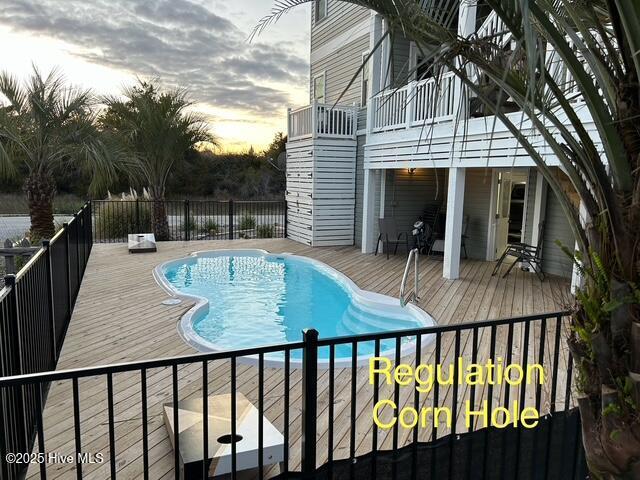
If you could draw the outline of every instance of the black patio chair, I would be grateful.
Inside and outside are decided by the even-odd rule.
[[[465,215],[463,218],[462,230],[461,241],[461,248],[463,249],[464,253],[464,259],[468,259],[466,240],[468,239],[467,232],[468,227],[469,223],[469,215]]]
[[[405,245],[407,253],[409,252],[409,234],[405,231],[399,231],[397,225],[395,218],[379,218],[379,235],[376,244],[375,256],[378,254],[380,242],[382,242],[388,259],[389,255],[390,246],[394,244],[394,255],[397,253],[398,245],[403,244]]]
[[[544,282],[545,275],[542,269],[542,248],[544,236],[544,222],[540,222],[539,227],[538,242],[537,246],[530,245],[522,242],[516,242],[508,244],[505,250],[497,262],[492,273],[492,276],[496,275],[505,259],[509,256],[515,257],[515,260],[511,263],[509,267],[502,277],[505,278],[518,262],[529,265],[534,271],[540,280]]]

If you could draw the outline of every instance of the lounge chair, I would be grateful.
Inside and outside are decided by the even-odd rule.
[[[539,224],[538,246],[534,246],[521,242],[517,242],[508,244],[505,250],[497,262],[491,276],[496,275],[507,256],[515,257],[515,260],[510,265],[506,272],[502,275],[504,279],[518,262],[529,265],[534,271],[542,282],[545,278],[545,274],[542,270],[542,248],[544,236],[544,221]]]
[[[375,256],[378,254],[380,242],[382,242],[388,259],[389,255],[390,246],[394,244],[394,256],[397,252],[399,244],[404,244],[406,248],[407,254],[409,251],[409,234],[405,231],[399,231],[397,225],[395,218],[379,218],[379,235],[376,244]]]

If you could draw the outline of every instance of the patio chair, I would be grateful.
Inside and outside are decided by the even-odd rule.
[[[409,252],[409,234],[405,231],[399,231],[397,225],[395,218],[379,218],[379,235],[376,244],[375,256],[378,254],[380,242],[382,242],[388,260],[389,256],[390,245],[394,245],[394,255],[397,253],[398,245],[403,244],[405,245],[407,253]]]
[[[467,231],[469,223],[469,217],[470,216],[466,215],[463,217],[461,241],[461,247],[464,251],[464,258],[467,259],[468,257],[466,243],[466,241],[468,237],[467,235]]]
[[[540,280],[544,282],[545,275],[542,269],[542,248],[544,236],[544,222],[540,222],[538,240],[538,245],[535,246],[521,242],[516,242],[508,244],[505,250],[497,262],[492,273],[492,276],[496,275],[505,259],[509,256],[515,257],[515,260],[511,263],[509,267],[502,277],[505,278],[517,263],[528,264],[534,271]]]

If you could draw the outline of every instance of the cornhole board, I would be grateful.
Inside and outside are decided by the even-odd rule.
[[[232,470],[231,421],[231,394],[208,396],[208,452],[205,459],[203,436],[203,405],[202,398],[195,398],[178,402],[179,451],[181,468],[180,479],[202,479],[202,462],[206,461],[209,478],[220,478],[230,474]],[[236,393],[236,472],[252,470],[258,467],[258,425],[259,413],[256,407],[240,393]],[[284,437],[270,422],[267,418],[263,416],[263,466],[284,462]],[[173,403],[165,403],[163,407],[165,425],[174,449],[174,418]]]
[[[146,233],[142,234],[128,234],[128,247],[129,253],[143,253],[156,252],[156,242],[155,237],[153,233]]]

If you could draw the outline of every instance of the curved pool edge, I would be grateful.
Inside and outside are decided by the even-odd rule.
[[[186,256],[166,261],[154,267],[152,273],[157,284],[170,296],[195,303],[179,320],[177,326],[178,333],[185,343],[200,352],[217,353],[232,350],[219,348],[196,333],[193,327],[193,318],[209,307],[209,301],[202,296],[189,294],[179,291],[168,282],[163,272],[165,268],[172,264],[180,263],[200,257],[211,257],[253,253],[257,256],[272,257],[287,257],[311,263],[328,274],[335,280],[345,285],[351,292],[355,301],[367,305],[378,304],[399,306],[399,299],[394,297],[362,289],[347,275],[321,261],[308,257],[285,252],[281,253],[273,253],[263,249],[250,248],[252,249],[228,249],[195,251]],[[437,324],[432,316],[415,304],[409,303],[404,307],[410,310],[422,323],[424,328],[436,326]],[[285,360],[269,358],[265,356],[263,360],[265,368],[283,368]],[[401,358],[415,352],[415,339],[403,344],[400,350]],[[352,357],[346,358],[334,358],[334,368],[348,368],[352,366]],[[259,361],[258,355],[238,357],[238,363],[257,365]],[[424,334],[421,339],[422,348],[428,345],[435,339],[435,334]],[[357,356],[356,364],[358,367],[368,364],[371,354]],[[290,358],[289,362],[290,368],[302,368],[302,360]],[[329,368],[329,359],[318,359],[318,368]],[[386,356],[395,355],[395,348],[380,352],[380,356]]]

